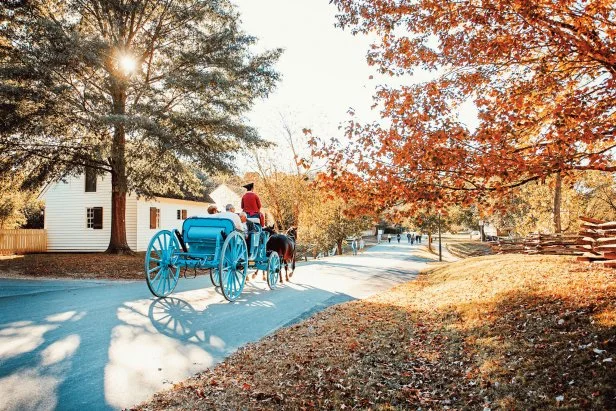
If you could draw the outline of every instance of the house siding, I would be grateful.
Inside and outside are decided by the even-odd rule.
[[[97,179],[97,192],[85,192],[85,175],[70,177],[63,181],[52,184],[40,195],[45,202],[45,227],[48,239],[47,252],[101,252],[106,250],[109,244],[111,223],[111,177],[100,175]],[[205,214],[209,204],[175,199],[158,198],[148,201],[129,195],[126,200],[126,211],[125,215],[127,242],[133,251],[144,251],[153,235],[158,229],[149,230],[149,207],[156,207],[161,209],[160,229],[180,229],[183,221],[176,218],[177,209],[187,209],[187,216]],[[87,209],[91,207],[103,207],[103,229],[87,228]]]
[[[54,184],[47,189],[43,196],[46,204],[45,213],[45,226],[48,238],[48,251],[60,252],[65,251],[105,251],[109,243],[111,219],[111,178],[102,176],[97,177],[97,192],[85,192],[85,175],[72,177]],[[97,229],[87,228],[87,209],[91,207],[103,207],[103,229]]]
[[[151,239],[155,233],[162,229],[172,230],[176,228],[181,231],[183,220],[177,220],[177,210],[186,209],[188,217],[206,214],[209,204],[205,203],[181,200],[162,198],[157,198],[150,200],[143,199],[137,200],[137,221],[136,219],[137,242],[136,251],[145,251]],[[155,229],[150,229],[150,216],[149,212],[151,206],[160,209],[160,227]]]
[[[132,250],[139,251],[137,247],[138,243],[137,238],[137,206],[138,202],[137,198],[133,195],[128,195],[126,201],[125,223],[126,227],[127,243]]]

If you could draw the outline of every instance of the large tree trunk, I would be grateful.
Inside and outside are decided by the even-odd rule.
[[[111,233],[109,245],[106,252],[116,254],[133,254],[127,242],[125,217],[126,213],[126,199],[128,188],[126,170],[125,147],[125,126],[123,120],[115,124],[111,153],[112,181]],[[114,84],[113,103],[113,113],[119,115],[124,115],[125,111],[126,93],[125,86],[119,82]]]
[[[554,229],[555,233],[562,233],[561,216],[562,189],[561,173],[559,171],[556,175],[555,187],[554,198],[553,215]]]
[[[337,253],[338,255],[342,255],[342,251],[343,241],[341,240],[337,242]]]
[[[430,251],[433,251],[432,246],[432,233],[430,232],[428,232],[428,246]]]

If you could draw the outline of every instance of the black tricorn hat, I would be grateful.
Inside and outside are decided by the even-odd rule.
[[[253,189],[254,185],[254,183],[248,183],[242,186],[242,187],[246,188],[249,192],[250,191]]]

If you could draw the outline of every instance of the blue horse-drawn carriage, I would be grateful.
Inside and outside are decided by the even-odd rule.
[[[210,269],[210,277],[214,286],[220,287],[223,295],[229,301],[234,301],[241,295],[249,269],[265,271],[268,285],[272,289],[276,287],[281,266],[279,253],[266,251],[266,245],[270,234],[263,230],[256,219],[255,229],[247,234],[250,238],[250,249],[248,249],[244,233],[236,230],[231,219],[212,216],[203,217],[190,217],[184,221],[181,234],[178,230],[161,230],[153,236],[146,251],[145,262],[146,281],[151,293],[158,297],[166,297],[173,291],[177,284],[182,268]]]

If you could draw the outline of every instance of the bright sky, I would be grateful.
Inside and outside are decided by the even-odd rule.
[[[337,126],[343,121],[349,118],[346,113],[350,107],[363,114],[369,114],[375,82],[368,77],[375,71],[366,64],[365,56],[370,43],[366,37],[353,36],[347,31],[334,27],[336,8],[326,0],[232,0],[239,6],[244,31],[259,38],[259,48],[270,49],[280,47],[285,50],[276,67],[282,75],[282,80],[275,91],[267,100],[258,102],[249,117],[251,123],[257,127],[266,139],[277,140],[276,132],[280,125],[279,113],[283,113],[289,120],[292,126],[300,130],[305,127],[321,134],[338,133]]]
[[[370,109],[375,86],[385,78],[376,75],[376,69],[367,65],[366,57],[371,41],[367,36],[353,36],[350,32],[334,27],[337,8],[326,0],[231,0],[238,6],[244,31],[259,38],[258,49],[281,48],[285,50],[276,67],[282,75],[282,81],[268,99],[258,102],[248,117],[251,123],[260,130],[262,136],[268,140],[281,141],[280,132],[281,126],[280,113],[284,114],[291,126],[299,131],[303,128],[309,128],[320,137],[331,137],[342,134],[338,126],[350,118],[346,113],[351,107],[363,123],[377,118],[378,112]],[[371,74],[376,76],[374,80],[368,79]]]

